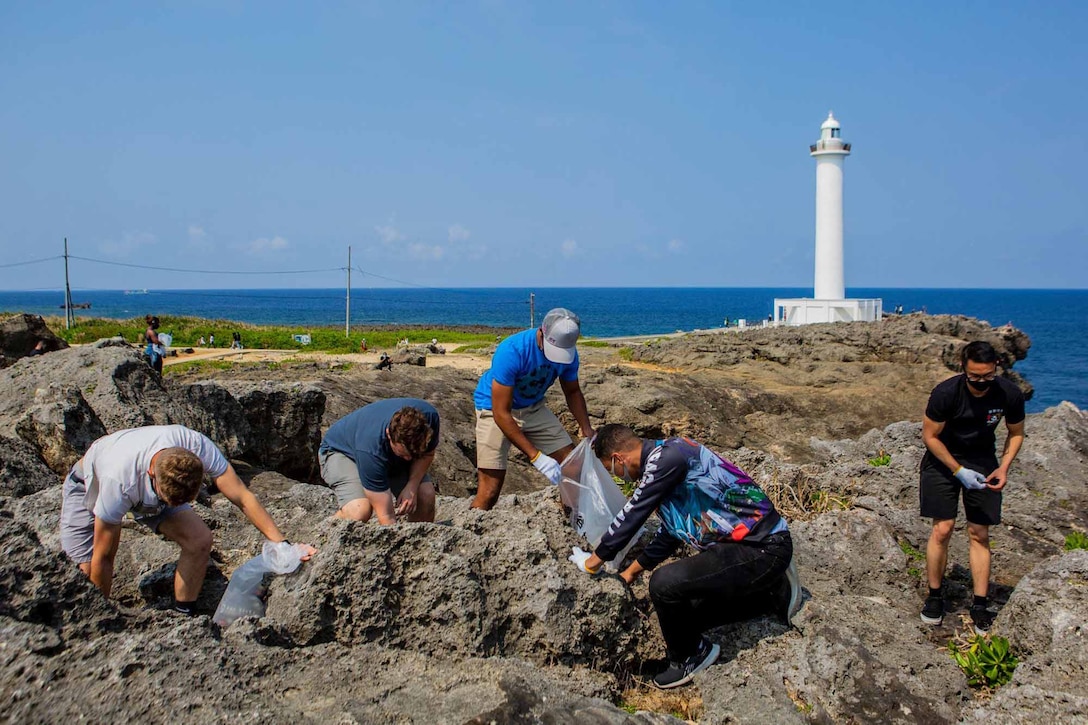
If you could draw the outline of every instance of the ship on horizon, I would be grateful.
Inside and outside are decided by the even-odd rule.
[[[147,289],[132,289],[130,290],[124,290],[123,295],[141,295],[149,293]]]

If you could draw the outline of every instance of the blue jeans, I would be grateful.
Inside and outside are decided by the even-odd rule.
[[[653,572],[649,582],[649,592],[655,608],[670,660],[681,661],[695,654],[703,631],[728,623],[745,620],[767,612],[773,604],[771,594],[789,566],[793,552],[792,540],[788,530],[769,536],[759,543],[727,542],[714,545],[710,549],[661,567]]]

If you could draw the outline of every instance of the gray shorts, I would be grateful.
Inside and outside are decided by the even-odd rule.
[[[337,451],[320,451],[319,457],[322,479],[335,491],[340,508],[357,499],[365,498],[366,490],[361,481],[355,461],[346,455]],[[387,482],[394,497],[399,496],[408,482],[410,471],[406,465],[403,471],[388,477]],[[433,484],[429,474],[425,474],[421,482]]]
[[[79,461],[70,470],[63,484],[63,497],[60,522],[60,532],[62,548],[75,563],[80,564],[90,562],[92,558],[95,520],[94,513],[85,506],[86,488],[83,471]],[[164,507],[155,512],[130,514],[135,521],[157,533],[161,522],[181,510],[191,508],[189,503],[174,507]]]

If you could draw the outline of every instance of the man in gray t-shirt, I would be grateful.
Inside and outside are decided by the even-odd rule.
[[[215,481],[218,491],[239,508],[261,533],[274,543],[287,540],[255,496],[251,493],[213,442],[202,434],[180,425],[125,429],[98,439],[72,468],[64,482],[60,527],[62,548],[107,598],[111,592],[114,562],[120,540],[123,519],[127,515],[182,547],[174,578],[175,608],[190,615],[201,590],[214,537],[210,529],[191,507],[207,474]],[[315,549],[303,544],[307,552],[303,559],[309,559]]]
[[[439,439],[439,413],[429,402],[412,398],[394,398],[377,401],[354,411],[332,425],[322,441],[319,451],[322,478],[336,492],[340,508],[336,517],[366,522],[374,514],[382,525],[391,524],[402,514],[410,521],[433,521],[435,514],[435,488],[428,474]]]

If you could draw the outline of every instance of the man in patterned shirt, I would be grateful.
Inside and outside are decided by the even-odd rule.
[[[628,502],[618,514],[592,554],[575,547],[570,560],[582,571],[593,574],[625,548],[655,510],[662,523],[654,539],[620,575],[629,585],[645,570],[653,570],[685,544],[697,553],[660,567],[650,578],[649,590],[668,652],[669,666],[652,680],[661,689],[682,686],[716,661],[721,648],[704,637],[702,633],[719,625],[773,612],[789,624],[801,601],[801,588],[794,563],[792,539],[786,524],[764,492],[739,468],[691,439],[642,440],[627,426],[610,424],[601,428],[593,444],[594,454],[614,476],[639,483]]]

